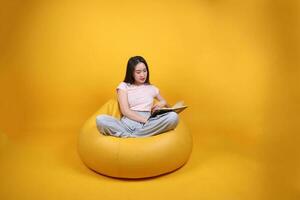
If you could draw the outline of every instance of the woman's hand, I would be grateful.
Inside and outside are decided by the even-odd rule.
[[[166,104],[166,102],[162,101],[159,102],[152,106],[151,110],[151,114],[152,113],[157,110],[165,106]]]
[[[161,108],[161,106],[156,104],[157,105],[152,106],[151,113],[152,111],[152,113],[160,108]]]
[[[141,122],[144,124],[149,120],[147,118],[143,118],[145,119]]]

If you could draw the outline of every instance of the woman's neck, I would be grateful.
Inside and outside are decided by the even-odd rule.
[[[133,85],[138,86],[144,85],[146,83],[133,83]]]

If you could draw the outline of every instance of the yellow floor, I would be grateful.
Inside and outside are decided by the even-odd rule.
[[[26,133],[24,137],[19,137],[5,142],[4,136],[2,136],[2,142],[0,164],[0,174],[1,180],[0,195],[0,199],[98,199],[192,199],[259,199],[262,194],[260,190],[263,176],[264,168],[261,163],[254,158],[254,154],[249,153],[242,144],[235,144],[220,136],[216,136],[209,138],[198,138],[194,136],[194,147],[193,152],[187,164],[181,168],[171,173],[157,177],[137,180],[130,180],[111,178],[96,173],[87,168],[81,161],[77,153],[76,144],[76,134],[69,132],[52,132],[33,133]]]

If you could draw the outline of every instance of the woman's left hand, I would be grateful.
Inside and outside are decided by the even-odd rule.
[[[160,103],[156,103],[158,104],[153,105],[151,111],[152,113],[157,110],[163,107],[164,105]]]

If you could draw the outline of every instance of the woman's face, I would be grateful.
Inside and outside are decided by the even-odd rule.
[[[133,73],[134,78],[135,80],[135,84],[137,84],[137,85],[145,83],[147,77],[148,71],[147,73],[147,69],[144,63],[138,63],[135,67],[135,69]]]

